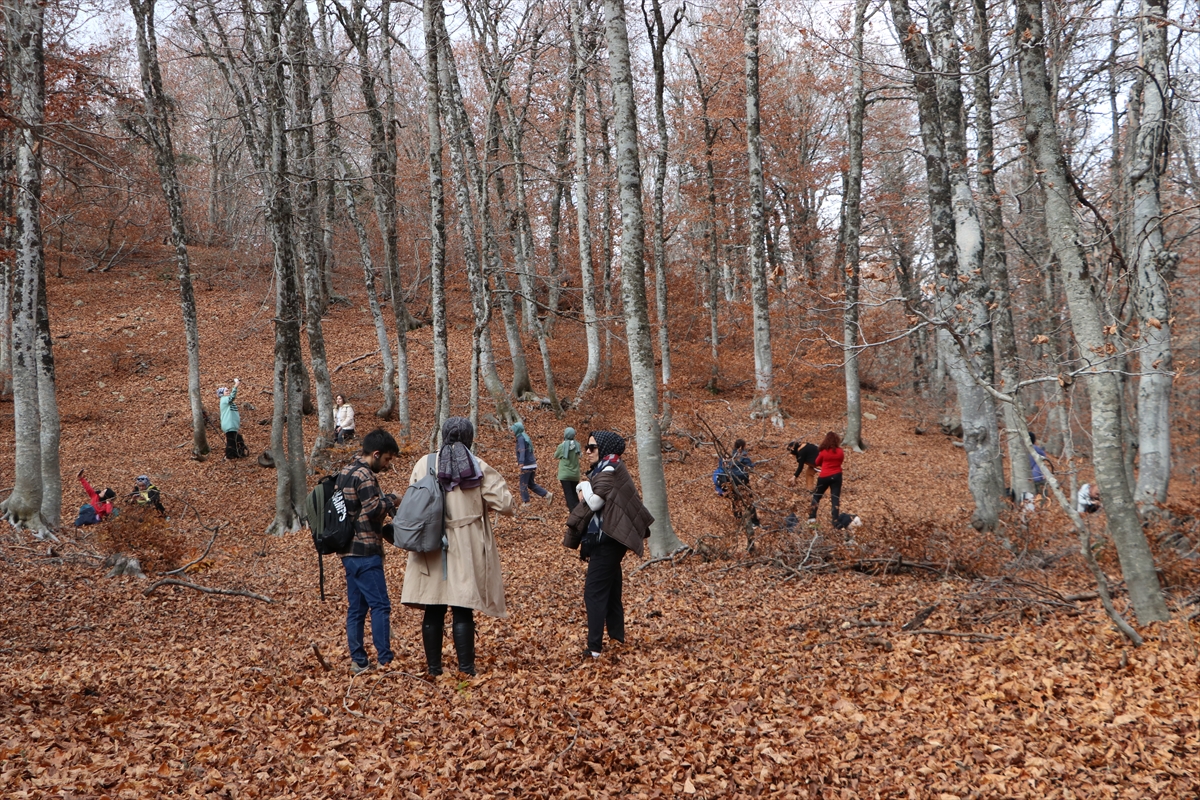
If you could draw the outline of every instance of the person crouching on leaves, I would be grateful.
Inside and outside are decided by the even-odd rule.
[[[409,552],[401,601],[405,605],[424,609],[422,637],[429,675],[443,674],[442,649],[447,608],[452,609],[452,634],[460,673],[476,675],[474,610],[499,619],[507,617],[501,565],[489,515],[493,512],[510,516],[514,514],[513,497],[502,475],[470,451],[475,429],[465,417],[449,417],[442,426],[442,447],[436,455],[424,455],[413,468],[409,485],[415,484],[428,473],[430,458],[435,458],[437,477],[443,492],[446,548],[427,552]]]
[[[105,488],[103,493],[98,493],[85,478],[85,472],[82,468],[76,476],[90,499],[90,505],[82,506],[74,524],[77,527],[103,522],[113,512],[114,508],[112,501],[116,498],[116,493],[110,488]]]
[[[160,492],[147,475],[141,475],[136,478],[133,495],[138,506],[150,505],[162,516],[166,515],[165,508],[161,500]]]
[[[620,459],[625,449],[625,439],[611,431],[594,431],[590,436],[585,451],[590,467],[587,478],[577,486],[579,501],[569,516],[563,544],[570,549],[580,548],[580,558],[588,562],[584,593],[588,624],[587,650],[584,657],[598,658],[602,652],[603,636],[606,626],[609,639],[624,643],[625,639],[624,616],[622,601],[622,559],[627,551],[633,550],[640,558],[643,554],[643,541],[649,537],[653,517],[643,504],[627,468]]]

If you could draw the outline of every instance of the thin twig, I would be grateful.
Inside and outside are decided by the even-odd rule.
[[[367,353],[354,358],[335,367],[331,374],[336,374],[343,368],[363,360],[379,354],[381,350],[377,349],[368,353]]]
[[[972,640],[987,641],[1002,641],[1004,637],[994,635],[971,632],[961,632],[930,629],[919,629],[904,632],[913,635],[933,635],[951,637],[967,638]]]
[[[181,586],[209,594],[217,594],[247,597],[268,603],[273,603],[272,599],[266,596],[247,591],[204,586],[171,578],[165,578],[154,583],[142,592],[146,597],[163,585]]]
[[[581,724],[575,714],[568,709],[566,709],[567,713],[576,723],[576,728],[572,740],[566,747],[552,758],[549,763],[553,763],[568,752],[575,744],[578,737],[581,726]]]
[[[184,573],[191,567],[204,561],[207,557],[217,537],[220,527],[219,523],[213,530],[212,535],[206,547],[201,555],[192,561],[185,565],[176,569],[160,573],[163,575],[172,575]]]

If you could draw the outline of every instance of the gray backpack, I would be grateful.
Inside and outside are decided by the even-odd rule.
[[[427,473],[419,480],[408,487],[392,520],[393,542],[399,548],[419,553],[430,552],[447,548],[448,544],[445,534],[443,493],[437,477],[436,467],[437,455],[432,453],[427,460]]]

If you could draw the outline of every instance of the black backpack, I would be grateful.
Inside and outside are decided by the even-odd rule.
[[[354,537],[354,526],[357,510],[351,509],[343,494],[343,489],[352,478],[340,474],[323,477],[305,499],[305,509],[314,544],[319,558],[321,600],[325,600],[323,558],[324,554],[335,554],[343,552],[348,548]]]

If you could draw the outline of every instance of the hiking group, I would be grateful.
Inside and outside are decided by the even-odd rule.
[[[347,595],[346,635],[353,674],[372,668],[363,639],[367,614],[378,666],[391,664],[391,604],[384,571],[385,541],[408,552],[400,603],[422,611],[421,638],[429,676],[444,674],[442,652],[447,611],[450,615],[458,672],[475,676],[475,612],[498,618],[507,618],[502,568],[491,515],[515,515],[514,497],[499,472],[472,451],[475,431],[469,419],[452,417],[444,421],[439,451],[422,456],[413,467],[404,496],[382,492],[377,473],[389,470],[400,449],[393,435],[379,428],[363,436],[359,455],[335,475],[323,479],[307,498],[307,514],[318,554],[339,556],[344,569]],[[578,550],[588,566],[583,593],[588,622],[586,658],[600,657],[605,629],[610,640],[625,641],[621,561],[630,549],[641,556],[653,519],[642,503],[622,458],[626,441],[612,431],[593,431],[582,449],[569,428],[556,454],[561,485],[569,495],[564,546]],[[550,494],[533,480],[536,465],[531,440],[520,423],[514,426],[522,498],[527,503],[529,491],[549,499]]]
[[[792,441],[785,447],[797,462],[795,473],[788,481],[789,486],[794,487],[798,478],[804,473],[809,497],[807,520],[810,527],[817,527],[817,514],[820,503],[827,491],[830,495],[831,523],[836,530],[862,525],[859,517],[841,512],[841,497],[843,482],[843,464],[845,456],[840,437],[830,430],[819,445]],[[719,496],[732,498],[735,516],[741,518],[748,513],[751,525],[759,526],[758,511],[750,484],[755,465],[744,439],[739,438],[734,442],[732,454],[727,458],[718,457],[718,463],[712,475],[714,489]]]

